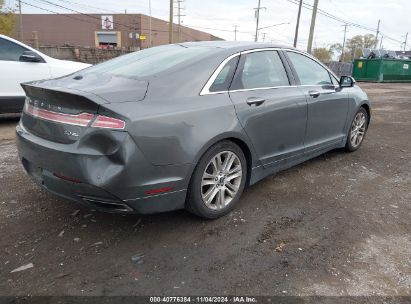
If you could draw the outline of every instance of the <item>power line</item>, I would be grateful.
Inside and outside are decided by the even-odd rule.
[[[203,29],[219,31],[224,32],[228,32],[232,33],[236,30],[220,29],[208,27],[199,26],[191,25],[186,25],[189,27]],[[237,30],[237,33],[251,34],[255,33],[250,31],[249,32],[245,31],[241,31]]]
[[[67,7],[47,0],[38,0],[36,1],[41,1],[57,7],[77,13],[88,17],[96,19],[100,21],[101,20],[100,17],[99,17],[78,11]],[[114,22],[113,20],[113,24],[118,24],[116,25],[122,26],[128,29],[132,29],[132,27],[122,24],[118,22]]]
[[[377,29],[372,28],[356,23],[346,20],[331,14],[324,10],[320,9],[318,9],[318,13],[329,18],[344,24],[348,24],[348,25],[360,28],[365,30],[374,32]],[[303,7],[310,10],[313,10],[313,5],[303,2]],[[297,0],[285,0],[287,1],[294,4],[299,5],[299,1]]]
[[[21,0],[20,0],[23,4],[36,8],[44,11],[58,15],[61,15],[66,17],[69,18],[80,21],[91,24],[95,24],[95,23],[82,19],[69,15],[61,13],[38,6],[37,6],[33,4],[28,3]]]
[[[60,0],[58,1],[64,2],[68,4],[76,5],[80,7],[89,8],[93,9],[94,10],[98,10],[102,12],[109,13],[124,13],[114,10],[108,10],[100,8],[86,4],[83,4],[72,1],[66,0]]]
[[[42,10],[51,13],[59,15],[62,15],[66,17],[80,21],[91,24],[96,24],[96,23],[88,21],[88,20],[81,19],[75,16],[72,16],[72,14],[67,14],[61,13],[48,9],[28,3],[21,0],[21,2],[25,4]],[[100,21],[100,17],[97,17],[97,16],[84,13],[66,7],[52,2],[47,0],[35,0],[35,1],[48,3],[48,4],[65,9],[71,11],[75,12],[80,15],[84,16]],[[116,24],[125,28],[129,30],[135,30],[135,27],[128,26],[118,22],[113,22],[113,24]],[[169,32],[166,30],[154,30],[154,29],[151,31],[160,32]],[[150,29],[143,28],[139,28],[142,30],[148,30]]]
[[[341,18],[330,13],[322,9],[318,8],[318,13],[333,20],[341,23],[346,24],[349,26],[356,27],[365,30],[369,32],[376,32],[378,28],[373,28]],[[398,43],[402,43],[402,41],[398,40],[386,35],[380,31],[379,32],[380,34],[384,36],[384,38],[386,38],[390,40]],[[303,7],[310,10],[313,10],[313,6],[307,3],[303,2]],[[285,0],[287,1],[294,4],[299,5],[299,1],[297,0]]]

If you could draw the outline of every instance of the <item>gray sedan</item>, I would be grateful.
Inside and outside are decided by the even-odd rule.
[[[162,46],[128,54],[61,78],[22,84],[27,96],[21,120],[17,128],[19,156],[28,174],[44,188],[57,195],[103,211],[147,214],[184,208],[202,217],[217,218],[232,210],[246,187],[277,171],[283,170],[336,148],[344,148],[348,151],[356,151],[363,141],[370,119],[370,107],[367,96],[355,83],[353,78],[344,76],[339,79],[316,59],[305,53],[291,48],[268,44],[222,42],[197,42]]]

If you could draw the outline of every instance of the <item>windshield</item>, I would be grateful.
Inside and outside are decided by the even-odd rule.
[[[104,73],[127,77],[137,78],[150,76],[164,71],[181,63],[187,62],[197,56],[209,53],[217,52],[218,49],[202,47],[185,47],[178,45],[166,45],[147,49],[118,57],[89,68],[85,71],[92,73]]]

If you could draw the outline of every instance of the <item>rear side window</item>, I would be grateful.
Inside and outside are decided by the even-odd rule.
[[[295,69],[301,85],[323,85],[332,84],[329,72],[323,67],[315,61],[308,57],[298,53],[292,52],[287,52],[289,58]]]
[[[22,55],[24,51],[27,51],[27,49],[13,42],[0,38],[0,60],[3,61],[19,61],[20,56]]]
[[[239,56],[236,56],[227,62],[226,64],[217,76],[210,88],[209,91],[212,92],[226,91],[228,90],[235,72],[239,58]]]
[[[280,57],[276,51],[258,51],[260,52],[246,53],[242,59],[242,69],[240,73],[238,73],[231,89],[235,90],[238,89],[252,89],[272,87],[283,86],[289,86],[289,81],[286,72]]]

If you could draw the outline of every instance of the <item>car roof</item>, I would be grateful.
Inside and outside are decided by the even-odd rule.
[[[285,45],[266,43],[257,42],[241,41],[197,41],[195,42],[191,42],[177,43],[180,45],[186,47],[201,47],[218,48],[228,50],[245,50],[249,49],[268,48],[293,48]]]

